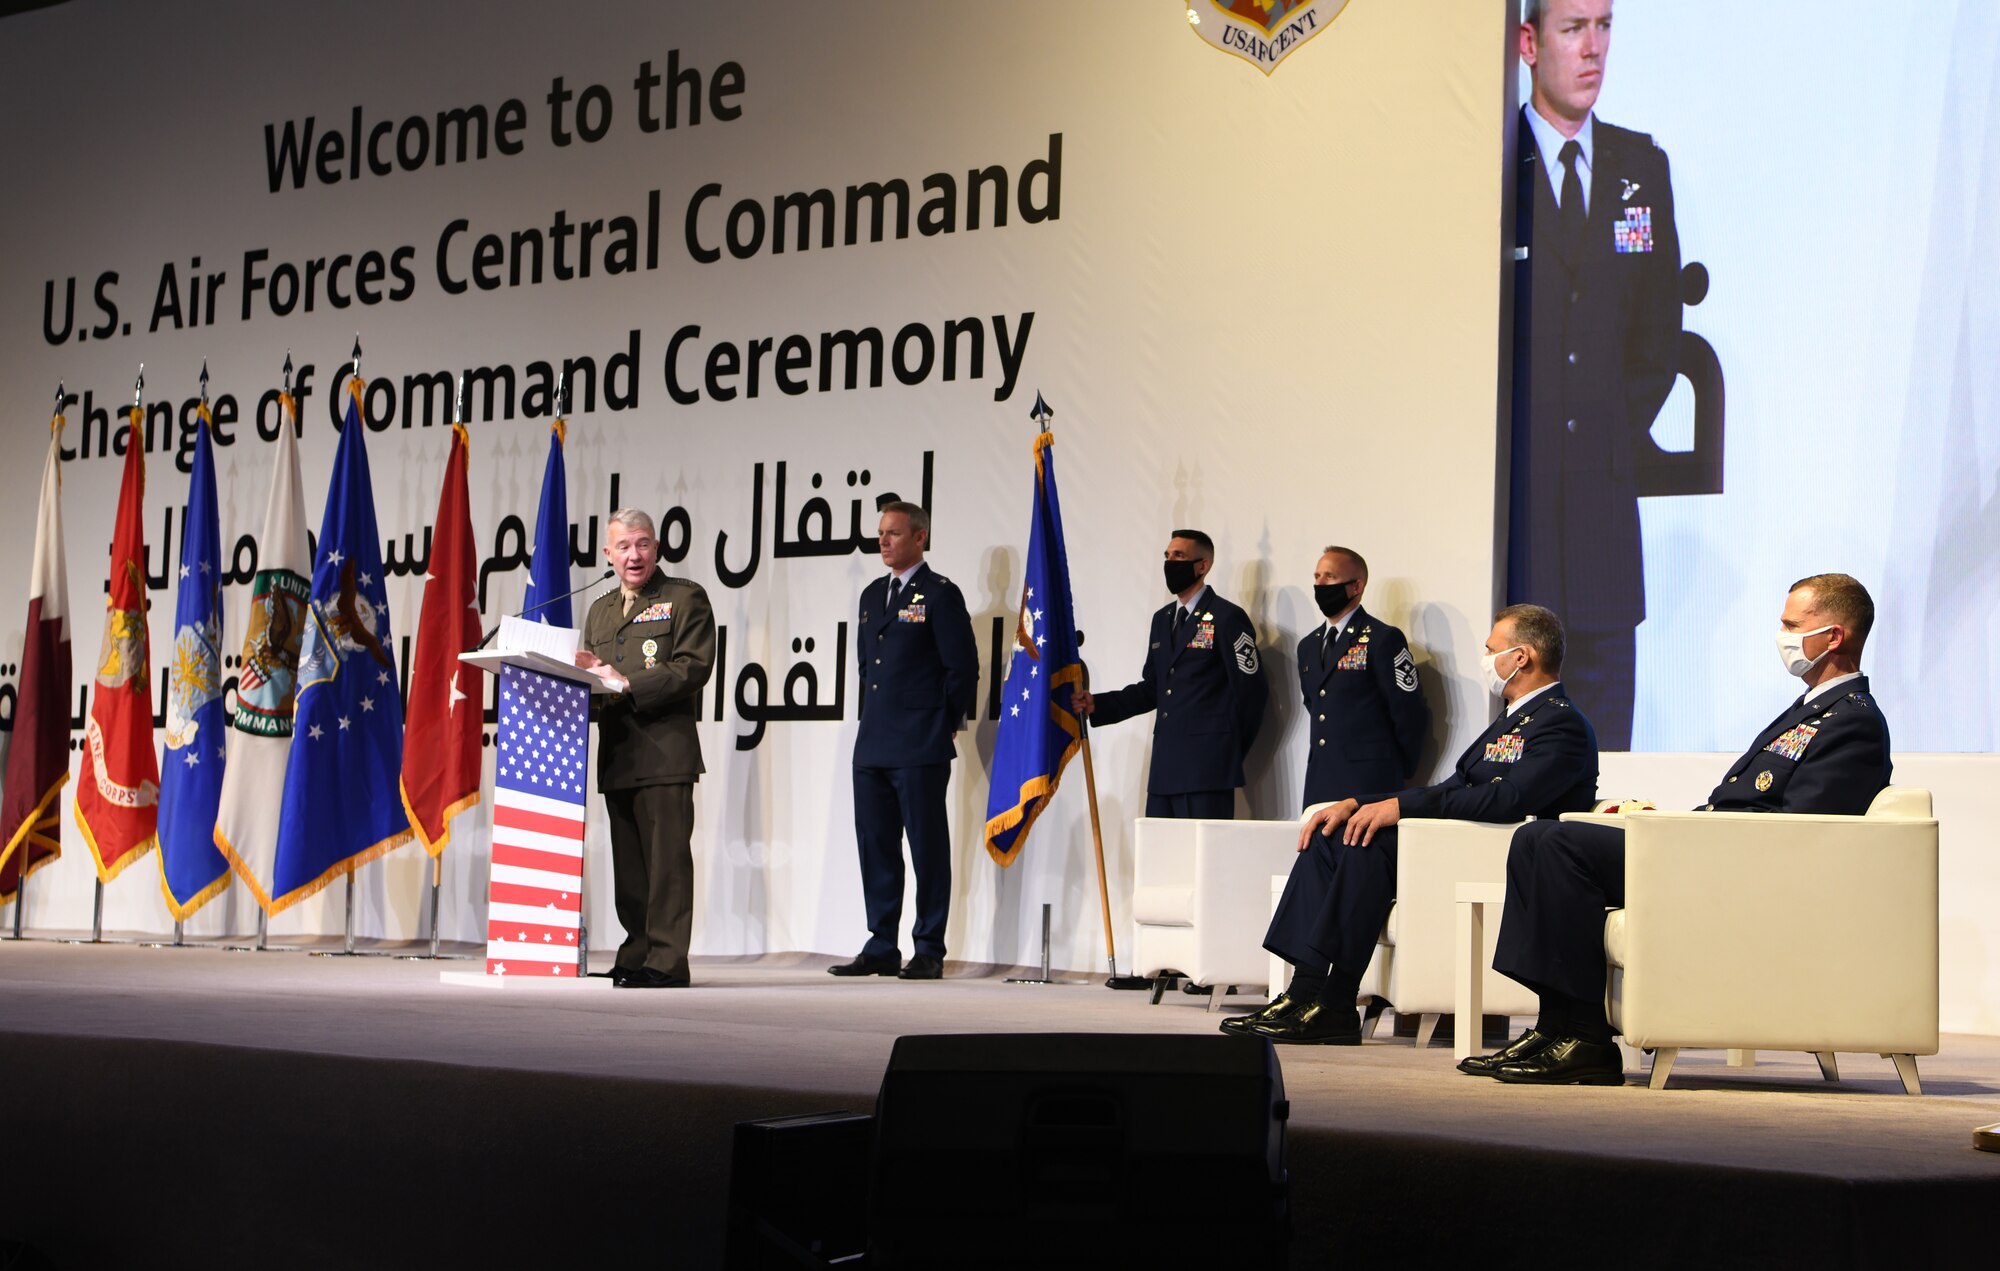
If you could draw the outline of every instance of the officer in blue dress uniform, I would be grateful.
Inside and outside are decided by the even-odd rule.
[[[1148,652],[1138,680],[1124,688],[1097,694],[1078,690],[1073,699],[1078,711],[1098,727],[1155,711],[1146,817],[1233,819],[1235,790],[1244,784],[1243,761],[1263,720],[1266,698],[1256,634],[1245,611],[1210,589],[1206,582],[1214,557],[1213,540],[1199,529],[1174,529],[1165,553],[1166,587],[1176,598],[1152,616]]]
[[[1493,966],[1541,995],[1537,1024],[1502,1051],[1461,1061],[1460,1070],[1521,1084],[1624,1084],[1623,1063],[1604,1010],[1607,969],[1603,941],[1605,908],[1623,906],[1623,830],[1606,826],[1541,822],[1518,830],[1510,847],[1506,903]],[[1860,671],[1861,652],[1875,616],[1867,589],[1846,574],[1819,574],[1796,582],[1787,597],[1776,642],[1787,671],[1805,680],[1809,690],[1762,731],[1699,810],[1861,815],[1892,777],[1889,728]]]
[[[1408,643],[1402,631],[1367,613],[1360,604],[1369,578],[1365,559],[1350,549],[1329,545],[1318,560],[1314,576],[1314,600],[1328,621],[1299,639],[1297,653],[1300,687],[1309,722],[1308,753],[1303,800],[1305,807],[1365,793],[1401,790],[1415,772],[1431,720]]]
[[[951,848],[945,799],[957,732],[976,710],[977,651],[968,612],[959,588],[923,561],[931,522],[921,505],[892,501],[881,510],[878,547],[889,574],[870,583],[860,596],[858,625],[859,723],[853,755],[854,810],[869,937],[858,958],[828,969],[836,976],[897,975],[905,979],[941,978],[951,885]],[[902,841],[907,834],[916,883],[913,956],[903,965],[898,944],[904,884]]]
[[[1396,824],[1404,817],[1448,818],[1501,823],[1591,809],[1595,798],[1598,752],[1592,724],[1570,700],[1559,677],[1564,653],[1562,625],[1549,610],[1520,604],[1500,611],[1486,640],[1482,668],[1489,687],[1506,702],[1506,710],[1461,754],[1450,777],[1428,788],[1347,798],[1311,809],[1302,822],[1298,856],[1264,945],[1295,968],[1287,990],[1258,1012],[1222,1022],[1224,1031],[1248,1033],[1291,1044],[1359,1044],[1358,986],[1393,904],[1396,875]]]
[[[1613,126],[1594,116],[1610,42],[1612,0],[1527,0],[1519,33],[1521,61],[1533,69],[1533,89],[1518,126],[1513,426],[1508,575],[1509,599],[1542,602],[1562,615],[1568,648],[1566,681],[1589,708],[1605,748],[1629,750],[1635,695],[1635,628],[1645,617],[1646,599],[1639,504],[1641,473],[1659,453],[1650,431],[1678,376],[1682,335],[1681,264],[1668,157],[1649,135]]]

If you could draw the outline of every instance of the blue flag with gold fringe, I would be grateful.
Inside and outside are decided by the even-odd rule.
[[[1080,746],[1081,728],[1070,698],[1081,677],[1066,555],[1052,451],[1053,435],[1045,430],[1034,441],[1035,485],[1023,591],[1014,634],[1015,646],[1002,688],[998,735],[993,757],[985,834],[986,849],[1002,867],[1011,865],[1023,846],[1033,824],[1058,787],[1064,768]],[[1044,420],[1048,413],[1038,397],[1036,417]]]
[[[552,423],[550,444],[540,496],[530,568],[530,578],[523,602],[523,617],[563,628],[573,626],[570,578],[570,525],[567,511],[565,449],[566,423],[559,417]]]
[[[294,731],[285,774],[270,911],[274,914],[318,892],[336,879],[412,838],[400,795],[402,707],[360,403],[360,379],[349,380],[348,399],[320,534],[298,670]]]
[[[227,732],[221,672],[222,627],[220,531],[208,408],[205,400],[199,408],[179,571],[157,826],[163,889],[175,920],[184,920],[226,887],[231,877],[229,864],[213,842],[227,755]]]

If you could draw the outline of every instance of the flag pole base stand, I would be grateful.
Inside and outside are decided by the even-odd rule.
[[[1004,982],[1011,984],[1074,986],[1086,984],[1085,980],[1069,980],[1053,978],[1051,967],[1051,936],[1052,906],[1045,902],[1042,907],[1041,960],[1039,976],[1009,977]]]
[[[492,975],[484,972],[442,971],[439,978],[445,985],[496,990],[536,991],[591,992],[612,990],[614,986],[610,978],[578,977],[572,974],[538,976]]]
[[[2000,1152],[2000,1121],[1990,1125],[1976,1128],[1973,1134],[1974,1147],[1978,1150],[1989,1152]]]
[[[1151,990],[1154,986],[1155,981],[1153,977],[1133,975],[1113,975],[1108,977],[1104,983],[1107,988],[1115,990]]]

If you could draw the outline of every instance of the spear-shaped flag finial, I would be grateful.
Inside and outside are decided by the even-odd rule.
[[[141,361],[135,383],[134,410],[143,410],[144,363]]]
[[[1031,412],[1031,417],[1043,431],[1048,431],[1049,422],[1053,417],[1053,411],[1045,402],[1042,396],[1038,390],[1033,408]]]
[[[209,402],[208,384],[210,379],[206,360],[204,356],[200,377],[201,401],[205,407]]]
[[[454,423],[461,424],[465,423],[465,377],[462,370],[458,377],[454,401]]]
[[[357,331],[355,338],[352,354],[352,374],[354,378],[360,378],[361,368],[362,350]]]
[[[567,366],[565,366],[559,378],[556,396],[556,412],[559,417],[566,417],[569,412],[569,397],[567,377]]]
[[[55,396],[55,405],[54,414],[59,415],[63,414],[67,398],[65,381],[59,380],[58,390]]]
[[[292,386],[293,363],[290,349],[288,347],[283,365],[284,391],[287,396],[291,396]]]

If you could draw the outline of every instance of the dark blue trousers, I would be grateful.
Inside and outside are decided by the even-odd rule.
[[[1263,947],[1293,965],[1316,973],[1329,969],[1336,978],[1358,980],[1366,970],[1395,899],[1397,837],[1395,827],[1378,830],[1370,846],[1353,848],[1338,841],[1344,825],[1332,836],[1316,835],[1305,852],[1298,854]]]
[[[1145,808],[1145,816],[1155,818],[1182,819],[1216,819],[1229,820],[1234,818],[1235,794],[1233,790],[1201,791],[1168,795],[1148,793]]]
[[[897,956],[904,884],[903,841],[907,834],[911,864],[916,876],[916,913],[913,929],[914,953],[943,959],[951,886],[951,846],[946,810],[949,762],[906,767],[883,768],[858,766],[853,767],[856,834],[870,937],[862,951],[866,957]]]
[[[1542,820],[1523,825],[1512,838],[1508,859],[1505,908],[1497,939],[1493,968],[1540,994],[1554,993],[1588,1002],[1602,1002],[1606,989],[1607,966],[1604,954],[1605,909],[1624,906],[1623,830],[1613,827]]]

